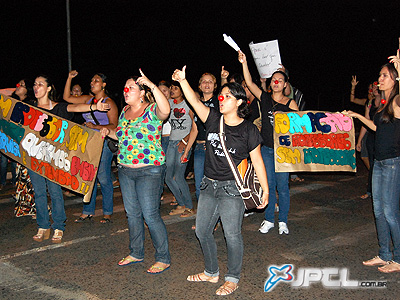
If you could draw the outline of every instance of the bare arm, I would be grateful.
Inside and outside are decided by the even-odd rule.
[[[182,154],[181,159],[181,163],[187,162],[184,160],[187,159],[188,155],[189,152],[192,147],[192,146],[196,139],[198,132],[197,126],[194,120],[194,115],[192,111],[190,110],[189,114],[192,120],[192,125],[191,130],[189,134],[184,140],[188,143],[187,144],[185,147],[184,153]],[[186,140],[187,137],[188,137],[187,142]]]
[[[76,104],[85,103],[92,97],[89,95],[83,95],[76,97],[71,95],[71,86],[72,78],[76,77],[78,74],[79,73],[75,70],[73,70],[69,72],[67,80],[64,88],[63,99],[68,102],[71,103]]]
[[[103,128],[115,129],[117,127],[118,121],[118,109],[116,105],[112,99],[108,98],[105,101],[105,103],[109,104],[109,110],[107,111],[107,115],[109,122],[109,124],[105,125],[97,125],[90,122],[86,122],[85,125],[90,128],[95,129],[101,130]]]
[[[250,90],[256,98],[260,99],[262,92],[262,91],[252,80],[248,66],[245,54],[241,51],[239,49],[238,53],[239,57],[238,58],[240,63],[242,63],[243,73],[243,74],[246,84]]]
[[[252,161],[254,168],[260,183],[263,190],[262,204],[256,208],[260,209],[264,208],[268,203],[269,191],[267,176],[267,175],[264,163],[261,154],[261,145],[258,145],[257,147],[250,152],[250,157]]]
[[[151,90],[154,96],[155,100],[157,104],[156,112],[157,116],[160,120],[165,120],[169,117],[170,113],[170,106],[168,100],[158,87],[147,78],[144,74],[141,69],[139,69],[141,76],[136,80],[139,84],[148,86]]]
[[[93,104],[69,104],[67,107],[67,111],[70,112],[87,112],[96,110],[101,111],[107,111],[111,107],[109,103],[105,102],[106,103],[100,102],[99,103]]]
[[[176,69],[172,75],[172,79],[179,82],[187,100],[191,105],[195,111],[202,122],[205,123],[208,117],[210,110],[210,108],[205,106],[198,98],[186,79],[185,74],[186,66],[184,66],[182,70]]]
[[[350,111],[344,111],[341,113],[347,116],[352,117],[353,117],[358,119],[367,126],[374,131],[376,131],[376,126],[373,121],[367,118],[366,117],[354,112]]]

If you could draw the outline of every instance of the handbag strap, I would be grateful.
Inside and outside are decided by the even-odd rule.
[[[229,165],[233,173],[235,180],[235,181],[238,186],[240,190],[240,191],[247,190],[249,190],[244,187],[243,181],[239,172],[235,164],[234,163],[232,158],[226,147],[225,140],[225,134],[224,129],[225,125],[224,124],[223,115],[221,115],[220,121],[219,132],[220,142],[226,157]]]

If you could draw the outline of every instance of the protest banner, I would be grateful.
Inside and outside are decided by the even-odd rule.
[[[277,112],[274,116],[274,140],[275,168],[276,172],[321,171],[339,171],[356,172],[355,141],[354,124],[351,118],[340,113],[336,113],[313,111],[296,111],[294,112]]]
[[[61,118],[37,107],[32,106],[0,93],[0,151],[4,154],[47,179],[71,190],[84,195],[84,202],[89,202],[93,188],[102,151],[103,140],[100,133],[96,131]]]
[[[249,45],[252,55],[261,78],[270,78],[275,71],[280,68],[281,60],[279,49],[278,40],[271,41],[260,43],[254,44],[252,41]]]

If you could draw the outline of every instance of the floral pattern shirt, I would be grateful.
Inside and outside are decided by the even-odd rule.
[[[128,120],[125,118],[125,114],[129,107],[129,106],[124,107],[119,119],[116,135],[119,141],[119,149],[117,157],[119,163],[127,165],[133,165],[141,163],[149,165],[160,165],[165,163],[165,154],[162,150],[161,143],[161,133],[163,121],[158,118],[156,114],[156,102],[147,107],[142,115],[133,120]]]

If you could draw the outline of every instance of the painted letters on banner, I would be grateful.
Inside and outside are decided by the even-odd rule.
[[[355,141],[354,126],[353,119],[340,113],[336,113],[313,111],[297,111],[295,112],[277,112],[274,116],[274,136],[275,168],[276,172],[313,171],[339,171],[356,172]]]
[[[0,94],[0,151],[16,161],[49,180],[78,193],[85,195],[84,202],[90,201],[90,197],[94,184],[102,150],[103,140],[99,132],[66,120],[45,111],[2,94]]]

